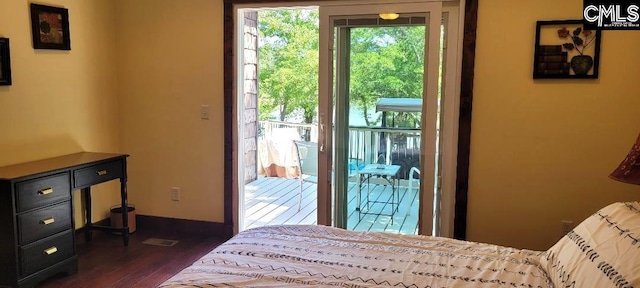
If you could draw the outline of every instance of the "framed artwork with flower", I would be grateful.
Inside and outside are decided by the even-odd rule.
[[[33,44],[34,49],[48,49],[71,50],[69,30],[69,20],[68,9],[31,3],[30,6]]]
[[[556,78],[575,78],[596,79],[598,78],[601,30],[585,30],[583,27],[583,20],[552,20],[548,21],[537,21],[536,26],[536,36],[534,58],[533,79]]]

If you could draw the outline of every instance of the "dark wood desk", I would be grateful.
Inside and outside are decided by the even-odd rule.
[[[0,167],[0,236],[0,286],[19,287],[30,287],[55,274],[65,272],[72,275],[77,272],[78,266],[75,248],[75,231],[73,201],[73,190],[81,189],[85,206],[85,240],[91,241],[91,231],[95,229],[121,232],[123,239],[124,246],[128,246],[129,234],[127,206],[127,175],[126,154],[117,154],[83,152],[4,167]],[[94,225],[91,220],[91,186],[119,178],[121,185],[121,197],[123,228],[116,228]]]

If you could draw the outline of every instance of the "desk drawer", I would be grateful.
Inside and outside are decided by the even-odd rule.
[[[16,183],[15,193],[16,191],[17,210],[20,212],[54,203],[68,199],[71,197],[70,179],[68,172],[47,177]]]
[[[74,179],[75,187],[82,187],[96,184],[122,177],[123,173],[123,162],[119,160],[102,164],[95,165],[90,167],[74,171]]]
[[[43,209],[41,209],[18,215],[19,238],[21,244],[26,244],[57,233],[72,228],[71,215],[71,205],[69,201]]]
[[[32,274],[66,259],[74,255],[74,242],[72,230],[71,229],[56,235],[20,248],[21,265],[21,272],[22,276],[26,276]]]

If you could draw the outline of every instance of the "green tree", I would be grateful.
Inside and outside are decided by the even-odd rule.
[[[304,122],[311,123],[315,118],[318,105],[318,54],[319,17],[318,10],[296,10],[260,11],[258,17],[258,23],[260,40],[259,51],[259,87],[260,119],[267,119],[273,111],[277,111],[279,120],[283,121],[297,109],[302,109]],[[380,119],[372,113],[379,98],[422,98],[423,80],[425,26],[392,26],[390,27],[371,27],[351,28],[350,81],[349,86],[352,105],[362,112],[366,125],[377,125]],[[415,113],[398,113],[393,120],[397,123],[420,123],[419,115]]]
[[[318,45],[319,17],[318,10],[301,10],[263,11],[259,13],[258,22],[260,42],[259,49],[259,87],[260,119],[267,119],[272,111],[277,110],[279,119],[282,121],[296,109],[301,109],[303,113],[303,119],[305,123],[311,123],[316,115],[316,110],[318,106]]]
[[[372,119],[370,114],[379,98],[422,98],[423,84],[424,48],[425,30],[423,26],[395,26],[391,27],[383,27],[351,28],[351,57],[350,100],[362,113],[365,121],[368,126],[377,124],[380,119]],[[409,113],[395,115],[411,122],[420,123],[417,115]]]

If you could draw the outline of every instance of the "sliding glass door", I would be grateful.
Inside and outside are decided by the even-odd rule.
[[[437,156],[439,96],[441,85],[442,59],[442,6],[440,2],[342,6],[324,6],[320,8],[320,77],[319,138],[318,223],[354,230],[379,231],[407,234],[431,234],[433,227],[434,196],[437,192]]]

